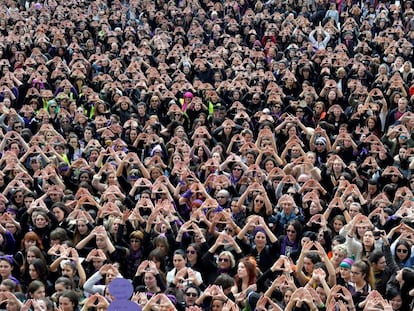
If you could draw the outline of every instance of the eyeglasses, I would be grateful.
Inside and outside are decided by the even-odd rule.
[[[189,292],[187,292],[186,295],[188,297],[196,297],[199,295],[197,293]]]
[[[404,253],[404,254],[408,253],[408,250],[406,249],[396,249],[397,253]]]
[[[194,250],[187,250],[186,253],[189,254],[196,254],[196,251]]]
[[[229,259],[227,258],[219,258],[219,262],[229,262]]]

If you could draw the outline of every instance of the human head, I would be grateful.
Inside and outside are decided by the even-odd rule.
[[[219,255],[217,259],[217,265],[219,269],[224,270],[228,270],[234,268],[236,263],[234,256],[231,252],[227,251],[222,251]]]
[[[28,286],[27,291],[31,299],[37,299],[46,297],[45,286],[42,281],[37,280],[33,280]]]
[[[79,301],[79,298],[75,291],[71,290],[67,290],[69,291],[64,291],[59,297],[59,306],[62,310],[63,311],[73,311],[77,310],[78,305]]]

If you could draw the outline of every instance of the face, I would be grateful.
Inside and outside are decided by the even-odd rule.
[[[230,269],[231,265],[230,259],[227,255],[223,255],[223,254],[219,256],[218,263],[218,268],[222,270]]]
[[[82,220],[78,220],[77,223],[77,228],[80,234],[83,235],[87,233],[88,232],[88,228],[86,222]]]
[[[63,311],[73,311],[74,309],[74,305],[70,299],[66,297],[62,297],[62,295],[59,299],[59,306],[62,310]]]
[[[29,248],[30,246],[34,246],[36,245],[36,241],[34,240],[24,240],[25,249]]]
[[[327,298],[326,294],[323,288],[319,286],[316,289],[316,291],[323,302],[325,302]]]
[[[41,215],[38,215],[35,219],[35,224],[37,228],[45,228],[48,224],[48,223],[45,217]]]
[[[186,251],[186,254],[188,261],[192,262],[197,260],[197,256],[198,256],[196,251],[194,247],[190,246],[189,246]]]
[[[32,293],[32,298],[34,299],[38,299],[46,297],[45,287],[41,287],[37,289],[37,290]]]
[[[173,264],[176,269],[179,270],[184,268],[186,264],[186,260],[182,255],[176,254],[173,258]]]
[[[73,278],[75,276],[76,272],[70,265],[67,264],[63,267],[62,272],[62,276],[65,276],[69,278]]]
[[[363,236],[363,244],[367,246],[373,246],[375,242],[374,236],[372,231],[366,231],[364,235]]]
[[[211,310],[212,311],[221,311],[223,307],[223,302],[220,300],[215,299],[215,300],[212,301]]]
[[[315,202],[311,202],[310,206],[309,211],[311,215],[315,215],[319,213],[320,212],[320,208]]]
[[[194,305],[196,300],[198,296],[197,290],[193,288],[188,288],[185,292],[185,301],[187,306],[191,306]]]
[[[260,247],[264,247],[266,244],[266,235],[262,232],[257,232],[254,239],[256,246]]]
[[[303,262],[304,268],[307,274],[311,274],[313,271],[314,264],[313,263],[310,258],[305,257]]]
[[[30,251],[28,251],[26,256],[26,260],[28,264],[31,264],[33,260],[37,258],[34,252]]]
[[[55,286],[55,292],[58,294],[62,294],[66,289],[67,291],[68,287],[67,289],[63,283],[56,283]]]
[[[65,217],[64,213],[60,208],[56,207],[54,209],[53,207],[53,212],[55,216],[59,222],[63,221],[63,220]]]
[[[104,238],[105,237],[99,236],[96,237],[96,242],[97,248],[101,249],[105,249],[106,247],[106,242]]]
[[[350,270],[351,271],[350,269],[341,267],[340,270],[340,274],[343,279],[348,280],[349,280],[351,274]]]
[[[339,250],[335,250],[333,253],[332,262],[333,262],[335,266],[339,266],[339,265],[344,258],[345,258],[344,254],[340,251]]]
[[[386,265],[386,260],[384,256],[382,257],[378,260],[376,264],[373,265],[375,271],[384,271],[386,267],[387,263]]]
[[[356,266],[352,266],[351,269],[351,281],[355,283],[358,283],[364,280],[365,274],[357,267]]]
[[[297,233],[294,227],[295,226],[289,225],[286,231],[288,239],[292,241],[296,239],[297,235]]]
[[[0,263],[0,275],[1,275],[3,279],[8,278],[11,274],[12,270],[12,266],[11,265],[8,261],[4,260],[1,260]]]
[[[356,215],[360,213],[359,207],[355,205],[351,205],[349,208],[349,213],[351,217],[352,218],[356,216]]]
[[[402,306],[402,299],[400,295],[398,295],[396,296],[390,300],[389,301],[391,305],[393,310],[399,310]]]
[[[408,248],[404,245],[401,244],[397,246],[395,251],[396,255],[397,256],[399,260],[403,260],[407,259],[408,255]]]
[[[33,265],[31,263],[29,266],[29,274],[32,280],[35,280],[39,278],[39,275],[37,271]]]
[[[334,219],[333,226],[335,232],[340,232],[340,231],[344,225],[343,222],[337,219],[335,221]]]
[[[155,277],[152,273],[148,272],[146,272],[144,278],[144,282],[147,288],[148,287],[150,289],[155,288],[157,285],[157,281]]]

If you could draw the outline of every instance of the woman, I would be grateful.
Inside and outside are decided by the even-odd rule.
[[[143,253],[142,246],[143,234],[141,231],[137,230],[138,231],[133,231],[129,236],[129,254],[126,259],[127,266],[124,268],[126,278],[132,279],[138,267],[141,263],[143,259]]]
[[[59,296],[58,307],[63,311],[78,311],[79,297],[75,291],[74,291],[69,290],[64,292]]]
[[[89,278],[86,281],[84,285],[84,292],[91,294],[99,293],[100,295],[104,295],[106,289],[108,285],[113,279],[122,277],[117,268],[117,267],[111,264],[105,264],[96,272]]]
[[[81,241],[83,239],[89,235],[89,233],[93,230],[93,226],[86,218],[82,218],[80,219],[76,219],[76,224],[73,235],[73,244],[75,245]]]
[[[397,241],[397,242],[393,248],[395,250],[394,255],[394,259],[399,268],[401,269],[405,267],[412,267],[414,263],[414,257],[412,254],[412,249],[411,245],[408,241],[404,239],[401,239]]]
[[[360,303],[365,300],[375,285],[375,282],[371,267],[368,262],[361,260],[354,262],[351,268],[351,281],[346,285],[352,296],[353,301],[358,311],[363,309],[359,307]]]
[[[106,230],[103,226],[98,226],[93,229],[89,235],[82,240],[76,244],[76,249],[81,253],[86,255],[91,249],[96,247],[104,252],[108,261],[112,262],[120,262],[124,254],[121,253],[121,249],[116,249],[114,245],[110,239],[108,234]]]
[[[156,294],[164,292],[166,288],[165,284],[156,266],[155,262],[144,260],[140,265],[137,270],[135,275],[133,278],[133,284],[136,292],[146,292],[148,298]]]
[[[414,270],[410,268],[404,268],[400,270],[397,273],[395,278],[398,283],[396,288],[400,290],[401,293],[402,303],[400,310],[405,311],[406,311],[410,310],[410,306],[413,300],[413,297],[409,295],[409,293],[414,287]]]
[[[54,291],[54,287],[52,283],[48,280],[49,272],[48,266],[40,259],[34,259],[30,265],[29,266],[29,273],[30,279],[28,283],[27,284],[36,280],[41,281],[44,285],[46,290],[47,296],[48,296],[52,295]]]
[[[206,252],[207,250],[207,243],[205,243],[201,244],[206,246],[202,249],[199,244],[195,243],[190,243],[186,249],[187,262],[187,266],[193,269],[193,270],[200,271],[200,272],[204,281],[205,280],[207,279],[204,277],[205,271],[203,274],[204,268],[201,259],[202,254]]]
[[[300,222],[296,220],[292,220],[287,223],[286,229],[286,234],[279,237],[280,245],[280,254],[289,257],[291,257],[294,252],[298,255],[291,258],[294,260],[297,259],[299,253],[300,253],[300,242],[302,235],[302,226]]]
[[[392,288],[388,289],[386,294],[385,297],[390,303],[392,307],[392,311],[402,311],[403,302],[402,299],[401,293],[399,289],[394,287],[390,287]]]
[[[187,259],[183,250],[179,249],[174,252],[173,257],[173,264],[174,268],[167,273],[167,283],[172,285],[176,287],[179,282],[181,277],[182,279],[184,275],[186,279],[187,277],[188,279],[188,273],[187,272],[181,273],[183,272],[180,273],[181,270],[186,269]],[[203,281],[201,275],[198,271],[194,271],[196,280],[195,283],[199,285],[203,283]]]
[[[193,284],[191,284],[187,286],[184,291],[184,297],[183,306],[187,307],[194,306],[198,297],[200,297],[201,292],[200,288],[199,288]]]
[[[14,266],[14,261],[12,256],[8,255],[2,255],[4,256],[0,256],[0,276],[2,281],[8,279],[12,280],[16,285],[18,289],[18,291],[21,291],[20,281],[15,277],[12,274]]]
[[[27,290],[27,294],[29,299],[40,299],[46,297],[46,293],[45,286],[42,282],[38,280],[34,280],[28,285]]]
[[[241,231],[237,234],[237,238],[236,240],[242,249],[244,250],[244,254],[248,254],[257,260],[257,266],[261,271],[265,271],[269,269],[277,258],[280,250],[277,238],[269,228],[262,217],[253,216],[248,219],[246,224]],[[249,244],[246,235],[247,231],[251,228],[254,228],[253,235],[254,239]]]
[[[37,234],[37,235],[41,240],[44,247],[48,249],[50,246],[50,232],[55,229],[58,225],[58,221],[55,216],[52,212],[46,212],[42,210],[38,211],[33,211],[30,215],[26,211],[22,216],[21,224],[23,232],[27,232],[31,231]],[[29,215],[31,218],[34,225],[30,226],[29,219]]]
[[[28,248],[25,254],[25,256],[23,260],[23,263],[20,268],[21,277],[24,283],[27,284],[30,282],[29,266],[32,264],[35,259],[39,259],[42,260],[43,264],[47,266],[47,262],[43,253],[37,246],[33,245]]]
[[[237,272],[235,279],[236,284],[233,286],[232,291],[236,299],[236,302],[242,302],[247,296],[247,290],[249,289],[256,290],[257,269],[256,262],[253,257],[246,257],[241,259],[238,265]]]
[[[331,261],[335,269],[337,274],[339,273],[341,269],[340,269],[342,261],[345,259],[346,259],[347,255],[348,255],[346,246],[342,244],[340,244],[335,246],[334,246],[332,250],[332,256]]]
[[[339,274],[337,277],[337,284],[344,286],[348,286],[347,285],[351,280],[351,268],[354,262],[355,261],[351,258],[346,258],[342,260],[339,266]]]

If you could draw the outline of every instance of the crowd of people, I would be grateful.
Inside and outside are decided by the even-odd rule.
[[[412,1],[294,0],[187,0],[173,1],[155,0],[6,0],[0,2],[0,309],[46,311],[106,310],[115,299],[108,287],[115,278],[129,279],[135,291],[130,298],[138,310],[157,311],[319,310],[324,311],[411,311],[414,294],[414,71],[414,13]]]

